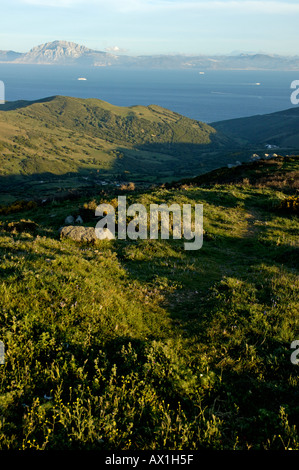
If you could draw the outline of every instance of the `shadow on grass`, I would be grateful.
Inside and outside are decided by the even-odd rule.
[[[45,103],[53,101],[56,97],[57,96],[51,96],[53,97],[48,97],[38,100],[29,101],[27,100],[20,100],[11,102],[7,101],[3,104],[0,104],[0,111],[10,111],[24,108],[30,106],[35,103]]]

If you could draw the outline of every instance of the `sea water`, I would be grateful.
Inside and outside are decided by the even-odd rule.
[[[43,65],[0,64],[0,79],[5,83],[5,95],[7,101],[23,100],[35,100],[56,95],[63,95],[84,98],[97,98],[119,106],[149,105],[154,104],[164,107],[188,117],[206,122],[211,122],[260,114],[265,114],[291,108],[291,81],[299,79],[299,72],[257,71],[219,71],[209,70],[203,71],[196,69],[178,70],[101,67],[53,66]],[[87,80],[77,80],[83,77]]]

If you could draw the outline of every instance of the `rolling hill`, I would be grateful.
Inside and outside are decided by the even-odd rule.
[[[202,185],[209,186],[227,184],[241,184],[245,181],[253,186],[257,187],[261,186],[274,188],[281,187],[285,187],[287,191],[293,192],[299,189],[299,181],[298,156],[293,155],[286,157],[280,156],[244,163],[233,168],[224,167],[212,171],[207,174],[200,175],[192,179],[188,178],[165,185],[168,187],[180,187],[185,184],[192,186]]]
[[[18,199],[46,198],[58,192],[93,190],[108,184],[116,185],[132,182],[145,185],[170,182],[205,174],[209,171],[232,164],[249,161],[254,152],[265,153],[267,144],[276,145],[280,154],[296,154],[299,147],[299,108],[294,108],[281,112],[208,124],[187,118],[177,113],[155,105],[143,106],[119,107],[97,99],[85,99],[55,96],[36,101],[26,101],[8,102],[0,106],[0,204],[6,204]]]
[[[294,107],[287,110],[263,115],[259,115],[248,117],[210,123],[213,127],[231,137],[241,139],[244,144],[257,145],[275,145],[281,148],[299,148],[299,107]]]
[[[56,96],[33,102],[22,101],[6,103],[0,106],[0,174],[2,190],[7,189],[11,195],[21,185],[29,185],[31,190],[36,181],[43,181],[38,188],[38,193],[44,189],[43,184],[56,185],[56,189],[67,186],[73,188],[91,183],[98,184],[102,179],[125,181],[161,182],[187,176],[192,176],[215,168],[230,161],[230,157],[223,152],[237,146],[234,139],[228,138],[207,124],[187,118],[176,113],[155,105],[147,106],[118,107],[96,99],[84,99]]]

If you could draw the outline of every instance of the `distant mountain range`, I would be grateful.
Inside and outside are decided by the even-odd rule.
[[[93,50],[81,45],[71,42],[57,40],[34,47],[28,53],[21,53],[13,51],[0,51],[0,63],[35,64],[60,65],[81,65],[97,67],[114,67],[116,66],[127,67],[182,69],[219,70],[290,70],[299,71],[299,56],[288,56],[272,55],[260,53],[243,53],[227,55],[217,55],[213,56],[201,55],[194,56],[188,55],[151,55],[131,56],[102,51]]]

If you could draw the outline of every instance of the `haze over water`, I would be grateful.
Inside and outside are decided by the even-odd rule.
[[[6,101],[25,100],[34,100],[55,95],[63,95],[84,98],[97,98],[120,106],[145,105],[156,104],[197,120],[209,122],[274,112],[293,107],[290,100],[291,91],[290,87],[291,81],[299,79],[299,72],[255,71],[206,71],[202,74],[200,70],[123,69],[98,67],[89,68],[34,65],[0,64],[0,79],[5,83]],[[78,80],[81,76],[88,80]]]

